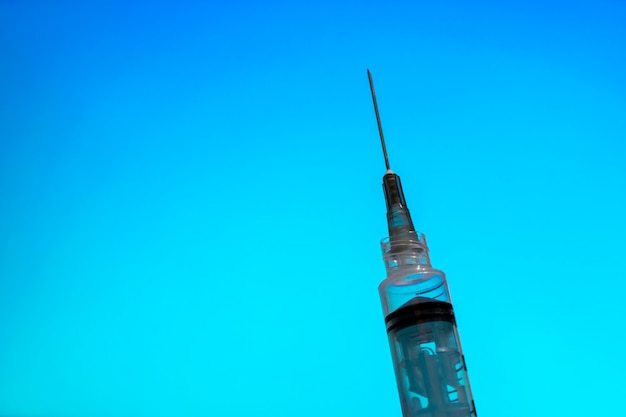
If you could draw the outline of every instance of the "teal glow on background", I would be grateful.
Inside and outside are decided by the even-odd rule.
[[[0,5],[0,416],[286,416],[401,416],[376,286],[385,276],[378,243],[387,231],[381,182],[384,166],[365,70],[373,71],[392,166],[401,176],[416,227],[428,236],[433,264],[447,272],[478,411],[481,416],[616,416],[623,410],[625,292],[626,212],[626,8],[620,1],[464,2],[239,2],[98,4],[6,1]]]

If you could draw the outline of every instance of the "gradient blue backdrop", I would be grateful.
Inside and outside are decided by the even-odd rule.
[[[624,414],[625,225],[626,199],[626,8],[621,1],[413,2],[213,2],[194,4],[29,2],[5,1],[0,4],[0,416],[317,416],[401,416],[377,291],[384,272],[377,242],[387,233],[381,182],[384,168],[365,70],[373,71],[393,169],[401,174],[416,226],[428,236],[433,264],[447,272],[480,416],[615,416]]]

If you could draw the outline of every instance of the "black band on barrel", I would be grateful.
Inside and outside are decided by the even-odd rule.
[[[388,315],[385,319],[388,333],[394,330],[399,330],[412,325],[432,321],[442,321],[455,322],[453,308],[450,303],[435,300],[429,301],[420,301],[424,298],[416,297],[422,299],[418,301],[411,300],[403,306]]]

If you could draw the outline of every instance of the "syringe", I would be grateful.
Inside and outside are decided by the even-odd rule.
[[[445,274],[431,267],[426,240],[423,234],[415,231],[406,202],[399,177],[390,168],[372,77],[368,69],[368,75],[387,171],[383,177],[383,187],[386,201],[389,236],[381,242],[387,277],[379,286],[379,288],[400,398],[403,417],[476,417],[476,411],[470,388],[464,356],[461,347]]]

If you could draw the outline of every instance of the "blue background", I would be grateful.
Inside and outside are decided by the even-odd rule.
[[[0,416],[401,416],[377,290],[384,273],[378,242],[387,232],[381,181],[384,167],[365,69],[369,66],[374,76],[392,167],[401,175],[416,227],[428,235],[433,264],[448,274],[478,411],[481,416],[558,416],[619,415],[623,412],[625,291],[626,69],[626,7],[619,1],[430,2],[280,1],[191,4],[29,2],[3,1],[0,8]]]

